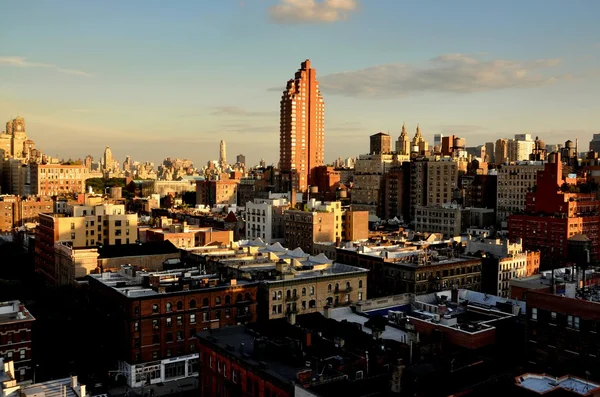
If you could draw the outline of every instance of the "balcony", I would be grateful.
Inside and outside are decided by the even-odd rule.
[[[291,302],[296,301],[300,298],[299,297],[298,295],[292,295],[290,296],[286,296],[285,299],[286,302]]]

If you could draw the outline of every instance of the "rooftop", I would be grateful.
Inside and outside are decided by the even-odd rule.
[[[116,245],[104,245],[98,248],[99,255],[99,259],[116,258],[123,257],[156,255],[173,254],[178,254],[179,250],[171,241],[161,241],[159,242],[152,242]]]
[[[0,325],[31,321],[36,320],[31,314],[20,301],[16,300],[12,300],[14,301],[0,302]]]
[[[247,285],[254,283],[243,280],[237,280],[233,279],[224,283],[217,275],[209,275],[202,271],[196,268],[176,269],[166,271],[148,272],[139,270],[133,266],[123,265],[117,273],[106,272],[99,274],[90,274],[89,277],[109,287],[130,298],[137,298],[149,296],[155,296],[160,294],[179,293],[187,290],[192,291],[200,289],[213,288],[224,288]]]
[[[590,396],[600,391],[600,384],[591,382],[575,377],[568,375],[558,378],[552,377],[545,374],[534,374],[528,373],[516,378],[516,384],[518,386],[539,394],[545,394],[551,391],[561,389],[583,396]]]

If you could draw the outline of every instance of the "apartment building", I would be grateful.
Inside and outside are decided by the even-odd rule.
[[[324,165],[324,147],[325,143],[324,118],[324,103],[316,76],[316,70],[312,68],[310,60],[305,60],[293,78],[288,81],[280,101],[280,166],[281,172],[288,184],[286,190],[307,191],[309,186],[314,184],[315,174],[315,168]]]
[[[67,216],[63,214],[41,214],[35,248],[35,269],[42,274],[49,283],[55,284],[57,280],[55,257],[55,244],[59,242],[66,242],[75,248],[94,247],[98,245],[108,245],[133,244],[137,239],[137,214],[127,214],[124,205],[104,204],[102,205],[75,205],[72,210],[73,216]]]
[[[459,236],[466,228],[469,222],[470,211],[457,204],[447,203],[446,204],[430,206],[420,206],[416,207],[415,212],[414,228],[416,232],[442,233],[445,238]]]
[[[131,266],[124,266],[118,272],[89,275],[90,298],[101,312],[112,314],[95,325],[104,328],[114,341],[106,355],[118,362],[118,370],[125,374],[129,387],[138,387],[147,384],[154,384],[198,375],[200,360],[196,344],[196,334],[201,331],[256,321],[257,284],[235,279],[224,282],[217,277],[204,274],[196,269],[187,269],[158,272],[142,272]]]
[[[34,367],[32,359],[32,327],[35,319],[20,301],[16,301],[0,302],[0,357],[4,357],[9,361],[13,361],[15,373],[13,375],[18,382],[22,382],[31,379],[33,375]]]
[[[76,193],[85,193],[85,175],[86,171],[84,165],[42,164],[33,163],[29,165],[30,167],[30,183],[31,195],[48,196],[57,196]]]
[[[235,180],[203,180],[199,181],[196,181],[196,201],[197,205],[206,205],[211,207],[217,205],[233,205],[237,204],[238,188],[239,181]]]
[[[544,170],[544,166],[542,162],[521,162],[500,165],[497,169],[497,204],[496,213],[497,221],[500,225],[507,226],[508,217],[514,213],[524,212],[526,208],[526,199],[527,193],[531,191],[536,184],[537,176],[538,171]]]
[[[260,238],[265,242],[270,244],[284,241],[284,231],[285,227],[284,212],[290,208],[290,203],[286,198],[270,199],[255,198],[253,201],[246,202],[246,239],[251,239]]]
[[[15,227],[22,226],[28,223],[38,223],[40,213],[53,213],[53,200],[49,197],[25,197],[10,195],[0,196],[0,231],[10,231]]]
[[[427,191],[426,202],[426,206],[437,205],[452,202],[454,191],[458,185],[458,174],[457,163],[450,158],[441,157],[427,161],[427,178],[426,187]]]

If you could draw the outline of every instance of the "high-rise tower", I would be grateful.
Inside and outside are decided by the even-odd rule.
[[[220,143],[220,149],[219,164],[221,167],[223,169],[227,167],[226,152],[226,144],[224,140],[221,140]]]
[[[294,79],[289,80],[281,98],[280,113],[280,167],[283,178],[290,182],[287,188],[305,192],[309,186],[314,183],[316,168],[324,164],[324,103],[316,76],[316,70],[311,68],[310,60],[302,62],[301,67],[296,73]]]

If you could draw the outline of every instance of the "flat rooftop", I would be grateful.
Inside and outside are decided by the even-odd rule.
[[[161,295],[176,293],[180,294],[183,290],[181,287],[183,282],[189,284],[189,291],[194,291],[213,288],[225,288],[238,285],[242,286],[252,284],[255,282],[243,280],[232,280],[225,282],[221,282],[219,276],[215,274],[209,275],[204,273],[198,269],[175,269],[167,271],[148,272],[144,271],[134,271],[133,266],[123,266],[118,272],[106,272],[99,274],[90,274],[89,277],[107,286],[128,297],[133,298]],[[145,285],[145,280],[153,277],[159,277],[159,286],[155,286]],[[159,287],[165,287],[165,292],[158,291]]]
[[[31,314],[20,301],[16,300],[12,300],[14,301],[0,302],[0,325],[12,324],[22,322],[34,321],[35,319]]]
[[[587,396],[600,391],[600,384],[588,381],[575,377],[569,375],[558,378],[552,377],[545,374],[534,374],[528,373],[516,378],[516,384],[520,387],[542,395],[554,390],[563,389],[572,393],[583,396]]]
[[[243,326],[233,326],[211,331],[203,331],[197,334],[197,337],[217,346],[224,351],[242,361],[254,367],[259,368],[279,381],[285,384],[296,380],[298,371],[305,368],[296,368],[278,360],[267,359],[259,361],[254,357],[255,353],[254,349],[255,335],[251,333]]]

